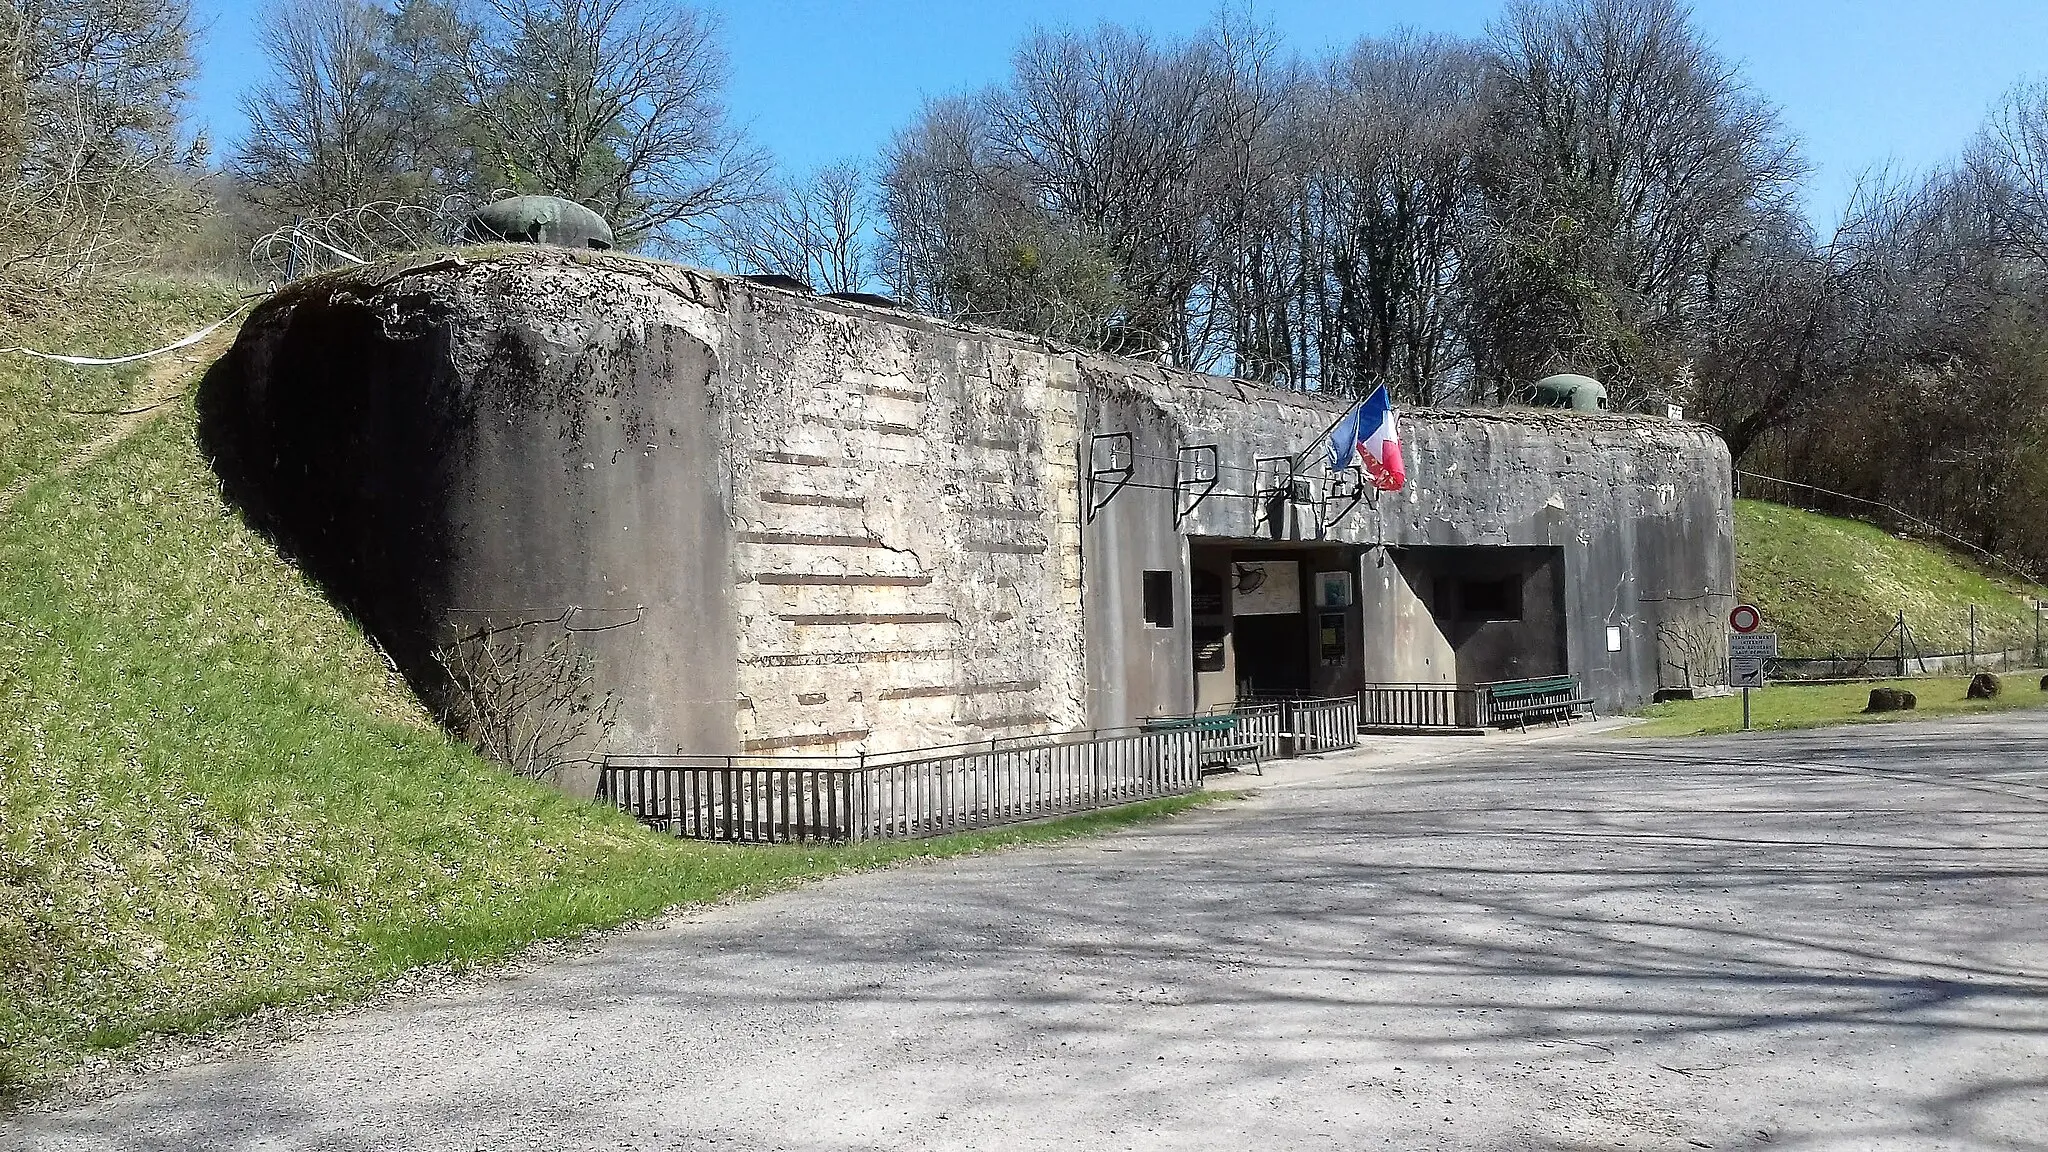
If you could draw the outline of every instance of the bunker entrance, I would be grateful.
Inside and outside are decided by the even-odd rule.
[[[1220,542],[1190,542],[1192,644],[1197,707],[1205,710],[1259,698],[1298,698],[1353,693],[1359,682],[1361,625],[1355,587],[1360,548],[1341,545],[1285,545]]]
[[[1474,684],[1561,675],[1568,672],[1563,552],[1557,547],[1458,546],[1389,548],[1209,539],[1190,541],[1190,616],[1195,703],[1202,711],[1260,699],[1350,695],[1371,684]]]
[[[1563,549],[1552,547],[1473,547],[1412,547],[1392,550],[1392,558],[1411,595],[1426,612],[1430,627],[1413,631],[1412,651],[1395,655],[1404,672],[1425,664],[1435,671],[1449,667],[1457,683],[1473,684],[1567,673]],[[1443,679],[1440,671],[1434,676],[1386,676],[1387,680]]]

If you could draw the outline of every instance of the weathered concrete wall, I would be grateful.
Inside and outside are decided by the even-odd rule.
[[[1607,706],[1642,700],[1657,683],[1658,630],[1701,629],[1725,608],[1734,583],[1727,453],[1704,429],[1639,419],[1550,413],[1403,413],[1413,488],[1318,525],[1309,503],[1273,524],[1256,498],[1255,459],[1309,449],[1307,474],[1321,469],[1313,443],[1338,408],[1305,398],[612,255],[528,249],[444,257],[304,282],[264,304],[206,387],[207,433],[236,492],[364,621],[423,687],[432,688],[431,650],[457,636],[534,621],[570,628],[622,705],[608,748],[629,752],[827,753],[899,748],[1128,721],[1194,707],[1189,540],[1303,550],[1303,570],[1357,564],[1360,598],[1346,614],[1347,665],[1310,671],[1315,690],[1345,691],[1359,680],[1433,680],[1456,674],[1447,639],[1399,559],[1401,546],[1536,546],[1560,549],[1568,665]],[[1183,444],[1219,446],[1218,492],[1176,523],[1175,461]],[[1130,432],[1133,475],[1113,496],[1089,490],[1093,434]],[[1145,572],[1170,574],[1172,626],[1143,619]]]
[[[1090,727],[1118,727],[1144,716],[1185,714],[1194,710],[1192,634],[1186,544],[1167,503],[1157,500],[1163,488],[1169,496],[1175,473],[1175,452],[1139,449],[1128,462],[1134,472],[1117,488],[1113,480],[1091,493],[1085,479],[1069,497],[1084,515],[1083,601],[1086,606],[1088,691],[1086,715]],[[1118,387],[1100,362],[1084,362],[1078,377],[1086,381],[1084,429],[1140,429],[1134,444],[1170,442],[1174,427],[1170,409],[1144,393]],[[1143,618],[1142,579],[1147,570],[1171,573],[1175,617],[1172,628],[1150,627]]]
[[[1428,614],[1437,635],[1428,642],[1431,654],[1447,654],[1455,676],[1440,678],[1445,682],[1476,683],[1555,675],[1568,671],[1565,646],[1564,589],[1561,549],[1484,546],[1451,548],[1405,547],[1394,552],[1421,611]],[[1516,603],[1513,617],[1491,618],[1474,612],[1461,594],[1472,582],[1511,582]]]
[[[628,258],[527,250],[472,264],[444,258],[415,271],[322,278],[298,285],[262,307],[208,388],[209,433],[238,492],[370,628],[426,691],[438,680],[430,652],[460,635],[565,615],[621,707],[607,749],[632,752],[845,752],[973,740],[1083,725],[1086,715],[1075,439],[1078,375],[1070,357],[943,327]]]
[[[1708,428],[1642,417],[1520,409],[1404,411],[1401,416],[1409,488],[1350,508],[1321,531],[1331,541],[1389,547],[1547,546],[1562,549],[1567,666],[1606,709],[1645,701],[1659,682],[1660,632],[1716,637],[1735,590],[1731,465],[1725,445]],[[1139,390],[1175,417],[1167,427],[1136,427],[1139,454],[1173,458],[1179,444],[1218,443],[1221,451],[1218,491],[1182,522],[1184,530],[1201,538],[1273,538],[1276,519],[1258,499],[1257,459],[1298,453],[1305,474],[1320,488],[1325,474],[1318,437],[1342,409],[1311,396],[1267,391],[1239,382],[1139,367],[1100,377],[1103,386]],[[1418,589],[1400,586],[1399,569],[1368,556],[1361,571],[1367,681],[1433,681],[1443,677],[1446,639],[1434,624],[1409,611]],[[1299,504],[1279,535],[1298,540],[1316,537],[1313,509]],[[1171,517],[1174,493],[1145,491],[1117,497],[1150,503],[1149,516]],[[1618,629],[1619,651],[1607,650],[1609,628]]]
[[[1080,535],[1075,482],[1078,379],[1072,365],[1024,345],[976,337],[876,311],[750,286],[734,293],[725,320],[732,336],[725,369],[727,451],[736,545],[739,739],[745,752],[808,752],[915,747],[1078,727],[1084,723]]]
[[[614,746],[647,749],[722,747],[732,743],[735,657],[731,525],[725,510],[719,379],[724,334],[697,298],[717,299],[718,283],[676,272],[668,285],[640,276],[589,277],[573,267],[546,261],[431,268],[385,282],[354,276],[298,284],[260,307],[204,386],[205,434],[233,494],[354,612],[430,698],[439,680],[430,653],[454,638],[530,625],[544,637],[565,629],[597,660],[596,681],[620,702]]]
[[[1362,562],[1361,597],[1368,635],[1373,638],[1365,655],[1364,680],[1387,683],[1450,684],[1459,683],[1456,652],[1435,615],[1437,569],[1419,553],[1375,548]]]

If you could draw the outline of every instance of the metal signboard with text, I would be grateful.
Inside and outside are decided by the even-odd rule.
[[[1729,635],[1729,654],[1730,686],[1744,688],[1759,688],[1764,686],[1764,670],[1768,662],[1778,656],[1778,638],[1776,633],[1752,632],[1734,632]]]

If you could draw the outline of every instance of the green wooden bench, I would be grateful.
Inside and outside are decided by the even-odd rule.
[[[1263,775],[1262,760],[1263,745],[1259,739],[1245,737],[1239,730],[1238,716],[1227,713],[1185,716],[1150,717],[1142,721],[1140,726],[1147,731],[1193,729],[1197,735],[1197,745],[1201,768],[1235,768],[1242,762],[1241,757],[1248,757],[1253,774]]]
[[[1594,702],[1582,696],[1576,675],[1557,676],[1490,683],[1479,686],[1487,693],[1492,725],[1505,728],[1511,722],[1524,729],[1530,720],[1569,722],[1579,714],[1594,715]]]

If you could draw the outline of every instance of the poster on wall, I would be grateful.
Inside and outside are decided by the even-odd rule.
[[[1293,561],[1239,561],[1232,564],[1233,588],[1233,613],[1240,616],[1296,614],[1301,611],[1298,563]]]
[[[1350,571],[1328,571],[1317,573],[1315,585],[1316,607],[1321,608],[1349,608],[1353,602],[1353,579]]]
[[[1320,659],[1322,667],[1342,667],[1346,664],[1345,617],[1340,613],[1326,613],[1319,616],[1319,639]]]

